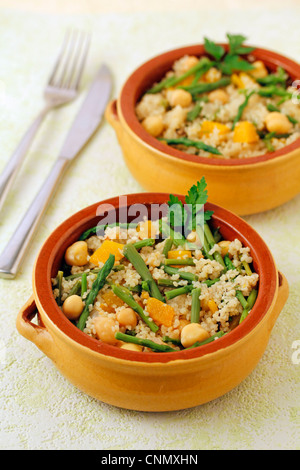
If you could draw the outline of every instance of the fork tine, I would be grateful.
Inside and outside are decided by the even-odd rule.
[[[74,53],[76,44],[76,40],[78,35],[78,31],[71,31],[69,35],[69,39],[66,46],[61,62],[61,70],[59,74],[59,77],[54,85],[60,88],[65,88],[65,76],[66,76],[71,62],[72,64],[72,58],[75,54]]]
[[[85,40],[83,39],[81,43],[79,52],[78,57],[78,64],[76,76],[73,72],[74,78],[73,76],[73,81],[70,81],[69,87],[76,91],[78,89],[80,81],[84,67],[87,57],[90,44],[91,36],[90,34],[86,34]],[[74,73],[76,67],[74,67]]]
[[[55,78],[57,74],[64,56],[65,54],[71,33],[72,32],[68,31],[65,34],[63,42],[57,58],[53,68],[53,70],[48,80],[48,85],[50,86],[54,86],[55,82]]]
[[[71,69],[68,75],[68,79],[64,85],[65,88],[76,90],[78,87],[79,83],[82,73],[84,64],[86,59],[90,41],[88,34],[82,32],[78,37],[78,39],[73,58]],[[79,62],[79,67],[77,66]]]

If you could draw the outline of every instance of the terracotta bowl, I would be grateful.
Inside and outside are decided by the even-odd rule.
[[[284,276],[278,272],[270,251],[259,235],[244,221],[229,211],[210,203],[205,208],[214,211],[212,226],[219,227],[224,238],[231,240],[239,238],[245,246],[250,246],[255,271],[259,273],[260,279],[258,296],[254,307],[249,315],[242,323],[229,333],[216,341],[193,349],[171,353],[139,352],[128,351],[101,342],[92,338],[81,331],[68,320],[57,305],[52,293],[51,277],[55,277],[62,261],[66,248],[80,237],[82,232],[98,224],[106,206],[108,211],[113,207],[118,208],[123,207],[118,197],[102,202],[100,212],[97,203],[77,213],[65,221],[51,234],[42,247],[35,263],[33,274],[33,295],[19,312],[17,320],[17,328],[21,335],[31,341],[47,355],[66,378],[85,393],[102,401],[123,408],[146,411],[165,411],[182,409],[199,405],[219,397],[235,387],[253,370],[264,352],[273,326],[288,297],[288,285]],[[169,196],[165,194],[142,193],[127,196],[128,207],[135,203],[146,204],[149,211],[152,203],[161,204],[167,202]]]
[[[162,143],[148,133],[139,122],[135,113],[135,105],[144,93],[155,81],[159,81],[171,67],[174,61],[187,54],[199,56],[205,53],[203,45],[194,45],[170,51],[153,58],[136,69],[125,83],[117,100],[111,101],[106,110],[106,118],[115,130],[127,165],[134,178],[148,191],[164,191],[171,193],[185,194],[195,181],[204,175],[210,189],[210,201],[220,205],[240,215],[253,214],[274,208],[288,201],[300,192],[300,139],[277,151],[256,157],[240,159],[207,158],[190,155]],[[252,55],[258,60],[262,60],[270,70],[274,70],[281,65],[293,80],[300,78],[300,65],[289,59],[272,51],[256,48]]]

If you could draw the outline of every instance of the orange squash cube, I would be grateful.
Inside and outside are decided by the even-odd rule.
[[[168,305],[153,297],[149,297],[147,301],[147,310],[150,316],[157,325],[163,325],[167,327],[172,326],[175,312],[172,306]]]
[[[192,256],[190,250],[172,250],[168,252],[168,259],[182,259],[189,258]]]
[[[247,121],[242,121],[238,123],[237,123],[234,129],[233,141],[235,142],[244,143],[254,143],[258,141],[259,139],[259,135],[257,134],[255,126],[251,122]]]
[[[219,135],[224,135],[230,132],[230,130],[228,126],[224,124],[218,122],[212,121],[203,121],[201,126],[200,135],[201,136],[205,135],[209,135],[211,133],[217,128],[219,132]]]
[[[90,258],[90,262],[97,266],[98,266],[100,262],[104,264],[107,260],[110,254],[113,254],[115,257],[115,261],[118,261],[122,259],[124,255],[122,251],[125,245],[109,240],[104,240],[104,241],[100,247],[96,250]]]

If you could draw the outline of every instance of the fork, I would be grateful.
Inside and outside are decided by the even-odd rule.
[[[65,35],[62,46],[50,76],[44,90],[44,95],[45,105],[25,134],[6,165],[0,177],[0,210],[2,209],[10,189],[17,174],[23,162],[25,156],[40,126],[48,112],[53,109],[66,104],[75,99],[78,94],[79,85],[89,47],[90,37],[88,33],[77,31],[68,31]]]

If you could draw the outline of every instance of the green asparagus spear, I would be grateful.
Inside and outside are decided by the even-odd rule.
[[[163,255],[166,257],[168,256],[168,252],[171,250],[173,243],[173,237],[171,236],[165,240],[163,251]]]
[[[163,238],[167,238],[168,237],[173,239],[173,242],[176,247],[185,245],[187,241],[185,237],[179,232],[174,231],[170,226],[165,220],[160,219],[159,224],[160,229],[160,233],[161,233]]]
[[[88,273],[84,272],[81,278],[81,297],[83,297],[83,296],[87,291],[87,274]]]
[[[133,245],[136,249],[137,250],[141,249],[143,247],[149,246],[153,246],[155,243],[155,239],[149,238],[148,239],[144,239],[137,242],[133,243]]]
[[[179,346],[181,346],[181,341],[178,339],[172,338],[168,336],[163,336],[162,339],[165,342],[169,342]]]
[[[208,259],[213,260],[213,257],[209,254],[210,248],[210,247],[202,227],[198,226],[196,228],[196,232],[198,236],[201,241],[202,245],[202,250],[204,254],[204,256]]]
[[[80,237],[79,238],[80,242],[82,240],[86,240],[89,236],[94,235],[105,230],[106,228],[111,227],[119,226],[121,228],[128,228],[130,224],[128,223],[119,223],[115,222],[117,223],[107,224],[100,224],[89,229],[82,233]]]
[[[247,316],[249,312],[253,307],[257,297],[258,293],[257,289],[253,289],[250,293],[247,299],[248,307],[249,308],[244,308],[239,323],[241,323]]]
[[[201,141],[194,141],[190,139],[183,137],[179,138],[168,138],[170,139],[164,138],[157,139],[165,142],[169,145],[182,145],[188,147],[194,147],[200,150],[203,150],[209,153],[215,154],[218,155],[222,155],[220,151],[215,147],[208,145]]]
[[[233,130],[237,122],[240,121],[241,118],[244,110],[247,106],[250,98],[255,92],[255,90],[252,90],[252,91],[245,95],[245,98],[243,103],[239,106],[237,114],[233,121],[232,130]]]
[[[199,323],[200,307],[200,301],[199,297],[201,293],[201,289],[200,288],[196,288],[192,290],[191,294],[192,298],[191,313],[191,323]]]
[[[213,236],[209,226],[207,222],[205,222],[204,225],[204,233],[210,247],[211,249],[215,244],[215,240]],[[226,266],[223,259],[221,254],[217,251],[215,251],[213,255],[214,259],[222,265],[225,271],[226,271]]]
[[[201,102],[202,101],[198,101],[195,105],[193,109],[187,113],[187,121],[193,121],[198,117],[201,112],[203,106]]]
[[[77,323],[77,326],[82,332],[85,327],[86,322],[89,315],[89,306],[94,304],[95,299],[99,292],[103,287],[106,282],[107,277],[111,272],[114,265],[115,259],[115,255],[109,255],[109,257],[98,274],[86,299],[84,309]]]
[[[192,258],[187,258],[183,259],[166,259],[163,263],[167,266],[179,265],[188,266],[195,266],[194,259]]]
[[[81,290],[81,282],[82,284],[81,280],[78,280],[73,286],[70,291],[69,290],[68,297],[70,297],[72,295],[78,295]]]
[[[125,256],[135,268],[140,275],[143,281],[148,281],[150,289],[151,296],[156,298],[164,303],[164,298],[161,293],[149,270],[144,261],[133,245],[125,245],[123,252]]]
[[[147,316],[144,311],[142,307],[134,300],[132,296],[127,294],[121,287],[115,285],[111,285],[112,289],[115,295],[116,295],[122,300],[138,314],[151,330],[151,331],[155,332],[158,331],[159,327],[155,324],[151,317]]]
[[[236,290],[236,296],[240,302],[242,306],[244,309],[248,309],[249,307],[249,305],[247,301],[244,296],[240,290]]]
[[[243,266],[245,270],[247,275],[250,276],[252,275],[252,271],[248,263],[249,262],[243,261],[241,261],[242,265]]]
[[[157,93],[166,88],[173,87],[175,86],[185,79],[199,71],[205,73],[208,69],[212,67],[213,63],[207,58],[203,56],[195,66],[191,68],[186,72],[178,77],[174,76],[168,78],[163,80],[146,92],[152,94]]]
[[[224,77],[219,80],[215,82],[211,83],[200,83],[196,85],[192,85],[181,87],[182,88],[188,91],[193,95],[197,95],[208,92],[212,91],[219,88],[224,87],[230,84],[231,80],[229,77]]]
[[[193,288],[193,286],[191,285],[188,285],[174,289],[171,290],[165,293],[166,300],[169,300],[174,298],[175,297],[180,295],[190,293]]]
[[[62,301],[61,302],[62,291],[62,287],[63,271],[58,271],[57,278],[58,291],[59,291],[58,295],[56,299],[58,305],[60,306]]]
[[[159,344],[153,341],[146,339],[139,338],[135,336],[128,335],[120,332],[115,333],[115,338],[118,340],[130,343],[137,344],[142,346],[147,347],[155,351],[162,352],[172,352],[176,351],[175,349],[170,347],[170,346],[163,344]]]
[[[178,281],[174,281],[170,279],[166,279],[162,278],[157,280],[158,285],[164,287],[177,287],[177,285]]]
[[[171,266],[164,265],[162,266],[165,272],[170,275],[178,274],[180,278],[186,280],[190,282],[195,281],[196,281],[199,279],[197,275],[196,274],[180,270],[179,268],[175,268]]]
[[[209,279],[202,282],[204,283],[209,287],[220,281],[220,278],[217,278],[213,279]]]
[[[201,342],[197,342],[195,343],[191,346],[184,349],[192,349],[196,347],[201,346],[205,344],[207,344],[215,340],[216,339],[221,337],[227,334],[221,331],[217,333],[206,339]]]
[[[82,272],[67,276],[66,278],[65,276],[65,280],[71,280],[77,278],[79,278],[83,276],[83,274],[87,274],[87,276],[91,274],[97,274],[100,272],[101,268],[96,268],[86,272]],[[117,271],[124,270],[126,266],[122,265],[115,265],[112,269],[113,271]]]
[[[231,260],[228,254],[228,252],[224,257],[224,262],[226,266],[227,270],[234,270],[236,269]]]

